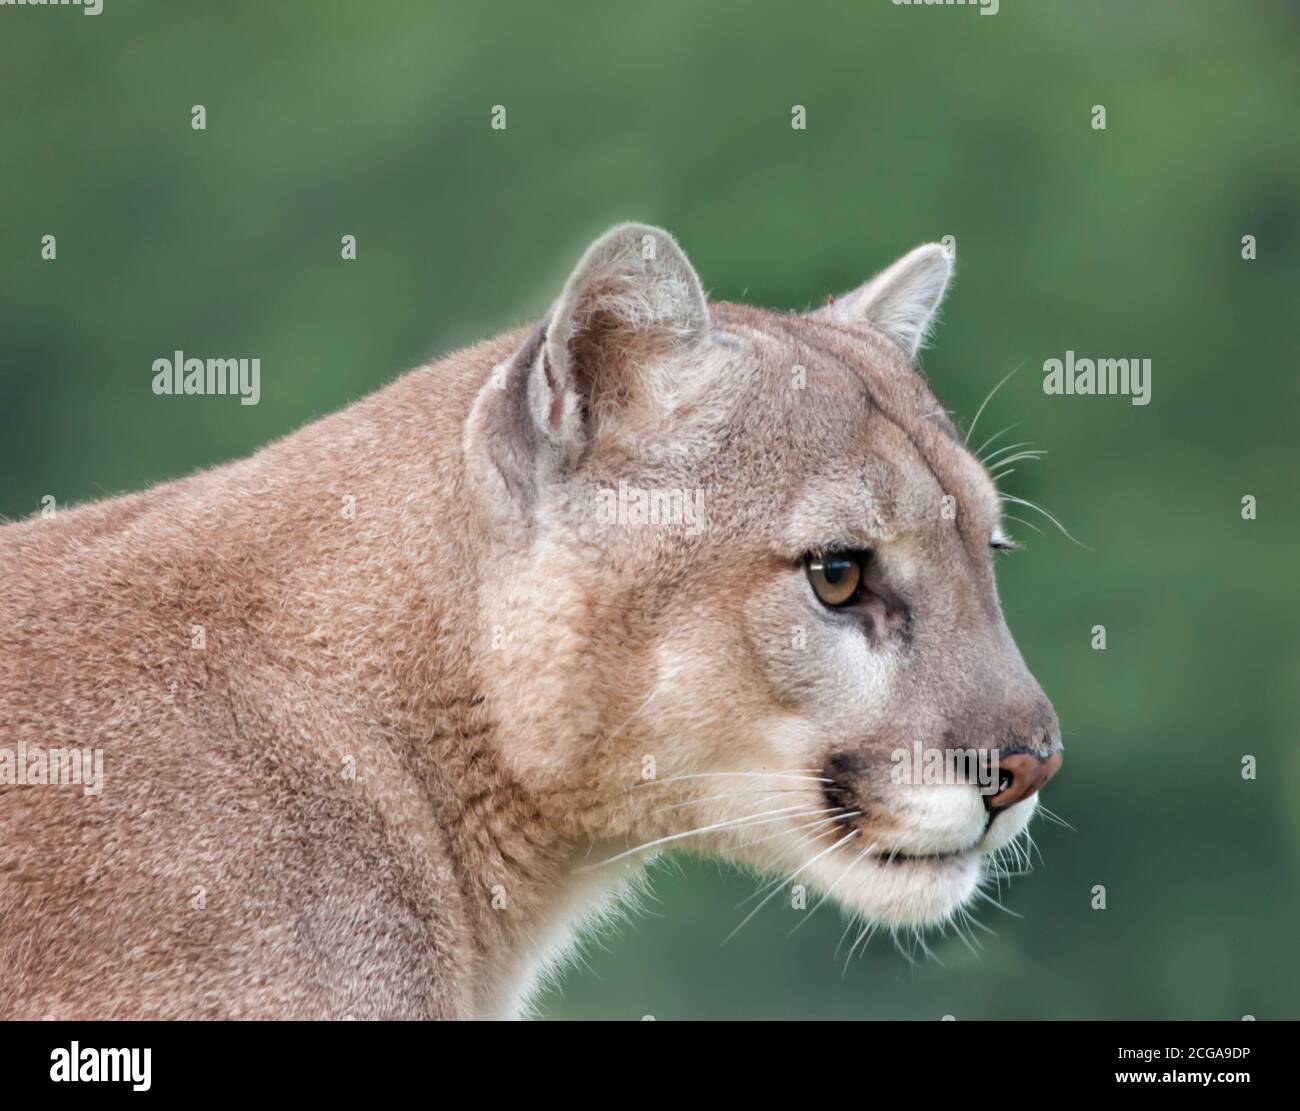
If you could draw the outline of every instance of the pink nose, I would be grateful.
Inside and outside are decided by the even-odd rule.
[[[1029,753],[1015,753],[999,759],[999,790],[995,795],[985,797],[986,805],[990,811],[1005,809],[1033,795],[1047,783],[1061,766],[1063,754],[1059,751],[1045,758]]]

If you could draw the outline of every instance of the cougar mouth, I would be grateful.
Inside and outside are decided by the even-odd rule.
[[[917,853],[895,852],[879,856],[879,863],[889,866],[894,866],[912,863],[940,862],[963,859],[972,854],[973,849],[961,849],[934,853]]]

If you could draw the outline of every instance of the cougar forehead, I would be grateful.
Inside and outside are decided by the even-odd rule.
[[[671,417],[650,425],[618,429],[594,445],[587,478],[599,490],[624,481],[651,495],[658,488],[690,488],[704,511],[691,530],[642,528],[620,536],[667,575],[683,568],[664,548],[744,547],[751,558],[797,559],[812,548],[867,546],[882,542],[937,546],[941,556],[986,570],[988,541],[1001,513],[998,496],[985,471],[968,452],[946,410],[896,346],[868,328],[728,304],[711,305],[715,329],[710,343],[676,374],[691,379]]]

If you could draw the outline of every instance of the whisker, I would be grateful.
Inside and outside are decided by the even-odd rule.
[[[969,925],[979,929],[990,936],[998,936],[995,931],[978,920],[967,908],[963,906],[961,912],[965,920]]]
[[[796,877],[821,858],[834,851],[854,837],[858,836],[858,830],[853,830],[838,841],[815,855],[788,875],[782,878],[780,884],[765,897],[727,937],[721,944],[725,945],[734,936],[773,898],[777,895],[786,882],[792,881]]]
[[[1033,855],[1036,853],[1040,863],[1045,865],[1045,860],[1041,851],[1034,839],[1028,827],[1023,830],[1023,835],[1026,842],[1028,854],[1031,860]]]
[[[837,957],[850,930],[857,922],[856,917],[846,917],[845,927],[841,934],[840,938],[833,955],[833,959]]]
[[[1078,832],[1076,828],[1063,818],[1052,811],[1040,802],[1037,809],[1046,819],[1067,829],[1073,832]]]
[[[807,793],[807,788],[771,788],[754,792],[733,792],[684,801],[656,808],[650,812],[655,815],[693,805],[698,805],[714,801],[741,797],[752,798],[758,796],[769,796],[784,793]]]
[[[1032,842],[1027,836],[1027,830],[1024,830],[1013,843],[1016,845],[1016,851],[1019,858],[1023,860],[1024,864],[1024,868],[1026,872],[1032,871],[1034,866],[1030,849]],[[1022,845],[1018,842],[1021,837],[1025,838],[1026,844]]]
[[[1016,912],[1009,909],[996,899],[991,896],[985,891],[977,891],[976,896],[987,901],[1000,910],[1016,918],[1023,918],[1023,916]]]
[[[788,830],[779,830],[775,833],[771,834],[749,841],[741,842],[739,848],[747,848],[759,844],[806,829],[811,829],[821,825],[825,825],[842,821],[861,815],[860,810],[848,813],[820,819],[801,826],[795,826]],[[823,836],[832,830],[827,829],[816,835],[818,837]]]
[[[1023,441],[1004,446],[994,451],[990,452],[986,457],[982,457],[978,460],[987,467],[993,460],[1006,453],[1013,451],[1018,448],[1027,448],[1031,446],[1032,441]]]
[[[1004,513],[1003,516],[1010,520],[1014,520],[1036,532],[1040,535],[1045,536],[1043,530],[1031,522],[1023,518],[1013,515]]]
[[[1016,453],[997,461],[998,467],[1006,467],[1018,462],[1025,461],[1039,461],[1048,453],[1045,451],[1026,451]]]
[[[842,973],[842,979],[847,973],[848,965],[852,962],[854,954],[860,943],[865,942],[868,946],[872,936],[877,932],[879,925],[871,922],[865,924],[852,945],[847,955]],[[865,954],[866,945],[862,948]]]
[[[790,874],[783,871],[765,881],[761,881],[755,891],[737,903],[735,909],[739,910],[752,900],[760,897],[772,888],[781,886],[790,879]],[[828,829],[801,839],[790,847],[788,851],[793,851],[833,830]],[[845,814],[839,815],[831,819],[822,819],[831,822],[842,822],[847,820],[852,816],[858,816],[862,812],[853,812],[853,815]]]
[[[629,790],[693,779],[720,777],[744,777],[777,778],[810,782],[833,783],[831,779],[818,776],[811,776],[779,772],[706,772],[686,774],[662,779],[648,780],[634,784]]]
[[[652,699],[658,695],[668,681],[676,676],[665,675],[654,687],[639,706],[629,714],[617,728],[607,737],[606,741],[612,740],[638,715],[648,706]]]
[[[1017,869],[1013,870],[1003,866],[999,866],[995,873],[998,878],[1009,880],[1029,875],[1031,871],[1024,869]]]
[[[1006,844],[1005,849],[1012,857],[1018,869],[1023,868],[1024,864],[1024,857],[1017,840],[1014,839]]]
[[[986,874],[992,877],[1000,899],[1002,893],[1001,880],[1006,867],[1004,852],[999,848],[992,855],[989,862],[989,870]]]
[[[977,411],[967,432],[964,441],[967,445],[979,419],[987,405],[1005,382],[1020,369],[1023,363],[1018,365],[998,382],[989,393]]]
[[[1020,421],[1007,426],[987,439],[973,454],[978,458],[985,448],[989,446],[1003,435],[1019,427]]]
[[[831,807],[818,810],[800,810],[800,804],[772,811],[728,820],[695,829],[659,838],[627,850],[596,864],[583,866],[575,871],[584,872],[597,869],[663,844],[672,843],[690,837],[740,826],[757,825],[792,817],[811,816],[845,808]]]
[[[1039,512],[1049,520],[1071,541],[1086,550],[1091,550],[1088,546],[1074,538],[1057,518],[1035,503],[1003,492],[1001,496],[1003,500],[1013,502]]]
[[[965,913],[963,908],[959,908],[951,923],[955,934],[972,954],[978,959],[981,955],[978,940],[966,933],[962,928],[963,922],[962,917]]]
[[[921,927],[912,927],[911,933],[911,937],[926,959],[931,960],[940,965],[940,967],[945,967],[944,962],[938,958],[934,954],[925,943],[924,936]],[[909,964],[915,964],[914,955],[908,955]],[[897,934],[895,934],[895,940],[897,940]]]
[[[735,909],[739,910],[752,900],[760,897],[774,887],[782,886],[791,876],[783,872],[764,882],[760,882],[756,890],[736,904]],[[788,847],[787,851],[792,852],[834,831],[828,828],[801,838],[793,845]],[[841,815],[831,819],[825,819],[822,821],[840,822],[848,819],[851,815]],[[855,812],[854,816],[861,812]]]
[[[996,936],[996,933],[977,919],[965,905],[958,909],[963,921],[969,928],[978,929],[991,936]],[[971,935],[973,940],[976,940],[973,933]]]
[[[843,873],[828,887],[812,910],[786,934],[787,938],[791,936],[815,914],[817,910],[829,900],[833,892],[852,872],[857,865],[878,846],[878,842],[873,842],[864,848],[846,865]]]

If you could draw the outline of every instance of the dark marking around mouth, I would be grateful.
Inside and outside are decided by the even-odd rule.
[[[855,808],[856,793],[852,785],[852,779],[862,772],[862,758],[853,752],[838,752],[832,754],[826,761],[822,774],[823,778],[829,781],[823,784],[823,793],[829,806],[850,809]]]
[[[921,862],[941,862],[957,858],[964,855],[967,850],[937,853],[921,854],[911,854],[903,852],[895,852],[879,856],[880,861],[885,864],[892,865]]]

